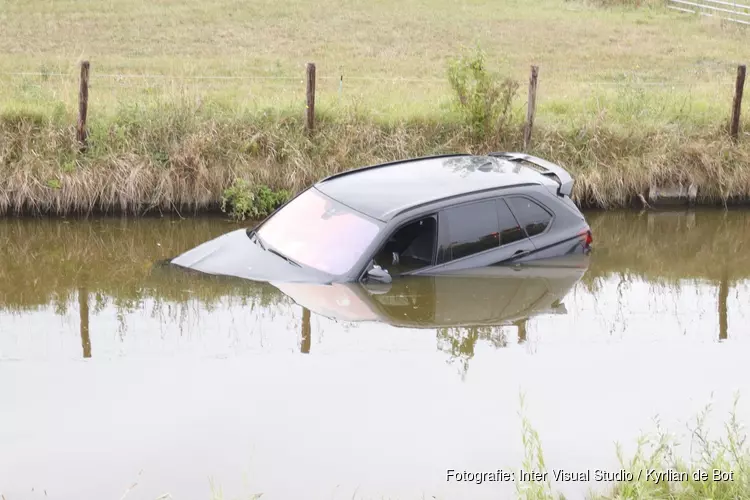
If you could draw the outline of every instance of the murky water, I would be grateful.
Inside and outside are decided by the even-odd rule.
[[[231,499],[264,492],[263,498],[509,498],[514,491],[512,483],[446,483],[446,469],[488,471],[519,468],[523,457],[518,394],[526,393],[527,414],[543,440],[548,468],[619,470],[613,442],[620,440],[628,451],[641,430],[650,430],[653,416],[679,431],[710,400],[723,417],[736,390],[747,394],[748,310],[750,267],[750,212],[700,211],[696,213],[589,213],[596,248],[588,269],[564,269],[557,274],[525,272],[490,278],[424,280],[383,290],[339,286],[326,292],[299,286],[280,290],[271,286],[171,272],[152,264],[237,227],[220,219],[51,221],[6,219],[0,221],[0,493],[7,498],[158,498],[211,498],[212,489]],[[568,483],[557,487],[575,498],[594,484]],[[741,399],[740,416],[750,416],[749,406]]]

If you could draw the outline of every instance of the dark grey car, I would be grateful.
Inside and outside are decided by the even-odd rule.
[[[171,260],[173,264],[203,272],[265,281],[333,283],[365,280],[390,282],[392,277],[404,275],[433,275],[489,266],[528,263],[576,253],[588,254],[592,240],[590,228],[570,197],[574,180],[563,168],[542,159],[518,153],[495,153],[485,156],[456,154],[406,160],[352,170],[328,177],[298,195],[253,229],[233,231],[199,246]]]

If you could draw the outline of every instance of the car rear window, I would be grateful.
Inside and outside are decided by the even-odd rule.
[[[499,220],[500,234],[500,244],[503,245],[519,241],[525,237],[524,233],[513,214],[507,205],[503,200],[497,200],[497,207]]]
[[[525,197],[512,197],[506,199],[514,215],[529,237],[537,235],[545,231],[552,219],[552,215],[540,205]]]

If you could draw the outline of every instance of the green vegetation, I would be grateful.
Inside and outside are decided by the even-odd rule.
[[[529,64],[540,65],[537,117],[530,152],[563,164],[577,176],[575,199],[584,206],[626,206],[654,182],[697,182],[701,204],[744,201],[750,197],[750,145],[744,139],[735,145],[725,137],[736,64],[744,60],[746,31],[741,27],[666,10],[660,2],[543,0],[494,4],[386,0],[372,4],[325,0],[313,4],[261,0],[251,4],[229,0],[145,2],[138,0],[111,2],[0,0],[0,85],[0,214],[20,211],[62,214],[94,210],[132,212],[217,210],[234,182],[292,193],[333,172],[380,161],[454,151],[521,150]],[[82,154],[74,140],[79,63],[71,54],[92,60],[89,114],[90,148]],[[317,62],[316,133],[303,133],[304,62]],[[38,37],[38,26],[45,26],[45,37]]]
[[[260,219],[267,216],[289,199],[289,194],[286,190],[274,191],[265,186],[257,186],[253,189],[245,180],[236,180],[233,184],[223,192],[221,208],[222,212],[227,212],[228,207],[231,207],[229,214],[232,219],[239,221],[243,221],[247,219]]]
[[[618,444],[617,455],[623,470],[632,474],[634,480],[617,483],[610,491],[589,493],[588,499],[595,500],[735,500],[750,497],[750,452],[744,427],[737,418],[737,398],[728,419],[725,423],[723,436],[711,437],[707,424],[712,405],[707,405],[689,428],[691,436],[689,446],[686,450],[673,435],[662,429],[657,421],[655,433],[642,435],[638,440],[635,452],[630,458],[625,458]],[[544,461],[541,438],[522,413],[522,435],[526,456],[523,466],[524,470],[548,470]],[[522,500],[559,500],[565,497],[553,491],[550,482],[518,483],[518,498]],[[732,473],[731,480],[715,480],[713,470]],[[656,475],[647,476],[649,470],[666,473],[657,479]],[[697,471],[704,471],[705,475],[701,478],[693,475]]]
[[[520,415],[522,423],[522,430],[521,435],[524,448],[524,459],[522,463],[522,470],[543,472],[548,470],[544,457],[543,449],[541,439],[538,433],[532,426],[530,421],[526,415],[525,395],[521,394],[520,399]],[[555,497],[550,480],[527,482],[520,482],[517,473],[516,480],[516,489],[518,498],[526,500],[551,500]]]
[[[510,123],[513,101],[519,86],[518,82],[511,79],[501,80],[487,70],[484,52],[478,47],[475,53],[465,55],[449,62],[448,79],[455,96],[457,105],[474,138],[480,140],[490,135],[502,135]]]
[[[674,435],[662,429],[657,418],[655,432],[644,434],[638,438],[635,451],[630,458],[625,457],[620,446],[616,445],[616,451],[622,470],[632,475],[634,480],[617,483],[607,491],[587,493],[587,500],[738,500],[750,498],[750,449],[744,427],[739,421],[737,415],[737,403],[740,397],[736,397],[728,418],[725,422],[723,435],[711,436],[707,424],[712,406],[708,404],[689,427],[690,439],[689,448],[682,447]],[[526,415],[525,399],[522,393],[520,400],[521,434],[525,454],[520,470],[529,471],[548,472],[548,477],[553,479],[552,466],[545,462],[542,439]],[[565,496],[556,491],[550,480],[540,481],[518,481],[518,469],[516,474],[516,499],[521,500],[566,500]],[[224,498],[222,490],[211,483],[212,500],[220,500]],[[714,480],[714,470],[732,474],[723,480]],[[693,475],[698,471],[702,471],[706,474],[701,478]],[[262,494],[254,494],[249,498],[261,498]],[[647,480],[648,471],[653,471]],[[663,473],[660,477],[654,473]]]

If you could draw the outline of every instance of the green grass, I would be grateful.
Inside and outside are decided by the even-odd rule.
[[[360,2],[325,0],[317,2],[213,0],[113,0],[94,3],[79,0],[0,0],[0,215],[13,211],[65,213],[102,209],[133,212],[217,209],[226,190],[235,182],[293,193],[331,172],[386,160],[443,152],[521,149],[529,64],[540,64],[538,111],[531,151],[570,168],[577,176],[576,200],[585,206],[625,206],[655,182],[697,182],[702,204],[750,199],[750,148],[743,139],[737,146],[725,138],[736,65],[744,60],[746,31],[742,27],[667,10],[656,2],[589,2],[552,0],[494,2],[426,0]],[[477,43],[484,49],[491,82],[516,81],[520,89],[509,103],[503,128],[485,132],[457,109],[448,76],[449,61]],[[77,112],[78,64],[83,58],[92,61],[89,115],[91,146],[85,154],[78,153],[72,128]],[[304,65],[310,60],[317,63],[317,133],[303,133]]]
[[[336,102],[340,75],[344,76],[344,96],[384,113],[412,115],[417,108],[430,113],[446,94],[445,59],[478,42],[487,49],[489,65],[516,79],[526,79],[530,63],[541,65],[541,106],[559,107],[559,102],[573,102],[589,96],[598,83],[624,83],[630,81],[668,81],[712,101],[716,93],[729,96],[733,66],[744,59],[744,29],[712,20],[683,15],[652,4],[635,9],[628,6],[601,8],[597,4],[551,0],[493,2],[433,0],[380,0],[372,3],[334,0],[301,3],[289,1],[189,0],[174,1],[114,0],[91,3],[80,0],[2,0],[0,19],[0,72],[64,73],[66,77],[10,78],[18,92],[3,92],[3,100],[34,99],[43,95],[75,106],[77,62],[84,58],[92,60],[92,101],[96,112],[133,100],[181,93],[218,97],[236,105],[298,103],[304,99],[304,63],[314,61],[318,66],[320,96],[324,102]],[[100,76],[120,73],[144,75],[284,77],[288,80],[242,80],[120,79]],[[399,79],[422,79],[417,82],[393,82]]]

